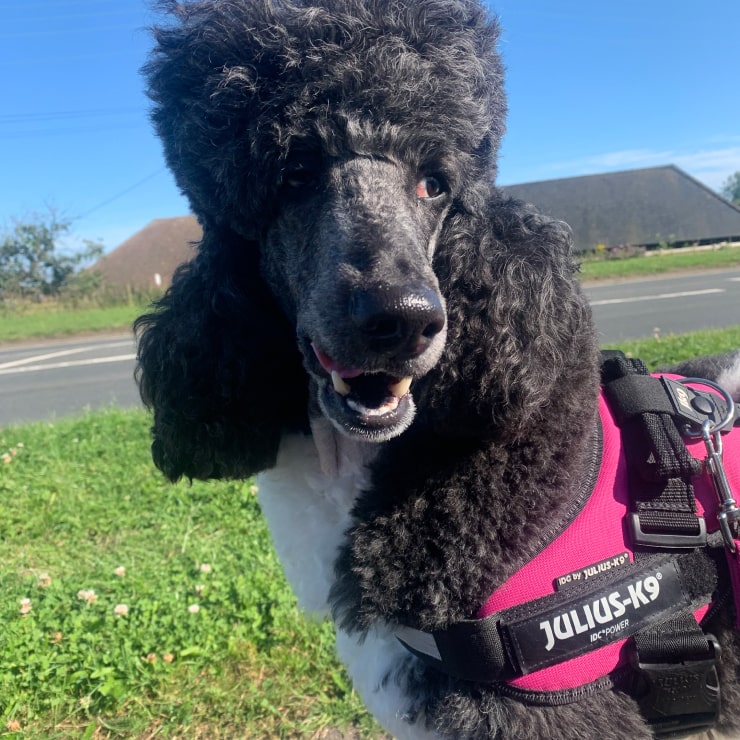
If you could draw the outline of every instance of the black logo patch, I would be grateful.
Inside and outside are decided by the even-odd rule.
[[[624,639],[682,609],[690,604],[690,600],[683,588],[675,560],[638,568],[631,568],[620,577],[610,578],[606,584],[600,579],[596,580],[591,589],[579,589],[573,596],[557,599],[557,605],[549,606],[555,596],[544,599],[541,609],[524,617],[501,623],[502,630],[506,633],[522,673],[526,674],[564,661],[616,641]]]

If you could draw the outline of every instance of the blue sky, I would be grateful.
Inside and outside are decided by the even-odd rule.
[[[501,47],[508,71],[509,120],[500,160],[500,184],[507,184],[674,163],[715,190],[740,167],[740,104],[737,45],[740,28],[740,1],[730,0],[622,0],[616,4],[581,0],[498,0],[491,3],[504,28]],[[146,28],[154,19],[145,0],[3,0],[3,21],[0,36],[0,229],[51,205],[73,220],[73,231],[78,239],[99,239],[110,250],[153,219],[189,212],[166,167],[147,118],[148,104],[138,72],[150,44]]]

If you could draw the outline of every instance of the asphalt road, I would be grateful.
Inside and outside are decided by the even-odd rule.
[[[605,344],[621,340],[679,333],[708,328],[720,328],[740,324],[740,269],[735,269],[606,284],[593,284],[584,289],[591,302],[601,342]]]
[[[128,406],[141,405],[133,378],[135,351],[133,338],[129,335],[112,336],[0,346],[0,426],[27,421],[50,420],[96,408],[113,405]]]
[[[0,346],[0,427],[26,421],[49,420],[113,404],[124,406],[141,406],[133,377],[135,349],[132,337],[126,335]],[[585,290],[591,302],[602,343],[649,336],[740,324],[740,269],[588,286]]]

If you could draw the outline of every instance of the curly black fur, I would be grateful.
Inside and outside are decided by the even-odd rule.
[[[320,146],[322,155],[340,157],[347,153],[400,156],[413,160],[437,157],[439,151],[452,150],[470,188],[493,181],[496,153],[504,128],[505,109],[500,62],[493,49],[498,26],[486,18],[484,10],[471,0],[426,0],[420,3],[379,0],[328,0],[324,2],[245,2],[241,0],[177,3],[171,0],[162,4],[178,22],[156,30],[157,50],[145,70],[150,82],[149,94],[156,104],[153,119],[163,141],[168,162],[195,212],[207,225],[226,224],[248,238],[259,237],[274,213],[279,183],[291,157],[310,155]],[[412,109],[414,128],[407,126]]]
[[[599,371],[597,344],[589,309],[576,281],[568,228],[501,194],[493,185],[505,111],[501,64],[495,48],[499,28],[476,0],[169,0],[161,4],[171,20],[154,31],[157,45],[146,68],[155,126],[164,144],[167,160],[204,229],[197,259],[180,269],[164,299],[135,325],[140,338],[138,375],[143,399],[154,410],[153,459],[169,478],[244,477],[273,466],[282,434],[306,428],[319,409],[341,428],[342,416],[327,405],[326,358],[351,377],[412,378],[416,411],[385,434],[372,468],[372,486],[356,500],[354,523],[338,558],[332,600],[336,621],[347,630],[362,633],[378,620],[432,630],[470,616],[562,521],[594,452]],[[473,685],[444,676],[410,658],[394,680],[406,691],[410,717],[419,716],[448,738],[650,738],[650,733],[630,697],[609,691],[560,707],[525,706],[495,686]],[[411,343],[378,350],[352,325],[352,306],[388,292],[402,294],[409,286],[435,317]],[[723,671],[735,674],[737,647],[718,623],[731,656]],[[729,686],[730,705],[738,690]]]
[[[434,629],[472,615],[494,588],[529,555],[579,484],[593,440],[596,405],[583,402],[598,392],[596,344],[586,303],[577,287],[570,258],[568,232],[518,204],[500,200],[491,204],[488,218],[466,218],[464,230],[455,218],[435,264],[447,302],[449,339],[443,359],[420,381],[418,418],[410,430],[384,447],[374,467],[373,491],[357,502],[358,524],[340,560],[334,596],[336,613],[345,628],[363,629],[381,617],[423,629]],[[408,573],[426,573],[422,589],[409,588]],[[404,564],[403,571],[392,567],[393,559]],[[402,463],[424,459],[423,467]]]
[[[157,312],[141,316],[134,325],[140,337],[137,376],[143,401],[154,410],[154,439],[152,450],[155,462],[172,481],[184,476],[195,478],[245,477],[274,464],[281,433],[289,428],[307,428],[307,389],[291,327],[277,309],[275,301],[260,278],[255,262],[256,252],[226,229],[219,231],[217,249],[209,249],[213,233],[206,233],[198,258],[178,269],[171,288],[157,305]],[[277,395],[265,391],[275,386],[284,389]]]

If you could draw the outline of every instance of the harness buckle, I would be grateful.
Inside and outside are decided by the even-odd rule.
[[[717,671],[721,649],[714,635],[706,635],[709,654],[705,659],[679,661],[672,663],[642,663],[635,652],[636,675],[635,694],[643,714],[657,738],[681,737],[688,733],[706,730],[714,726],[718,719],[720,706],[720,688]]]
[[[661,532],[645,532],[642,528],[638,512],[632,512],[626,520],[632,537],[633,545],[663,549],[692,549],[705,546],[707,542],[706,522],[703,517],[697,515],[696,519],[699,532],[695,534],[680,534]]]

